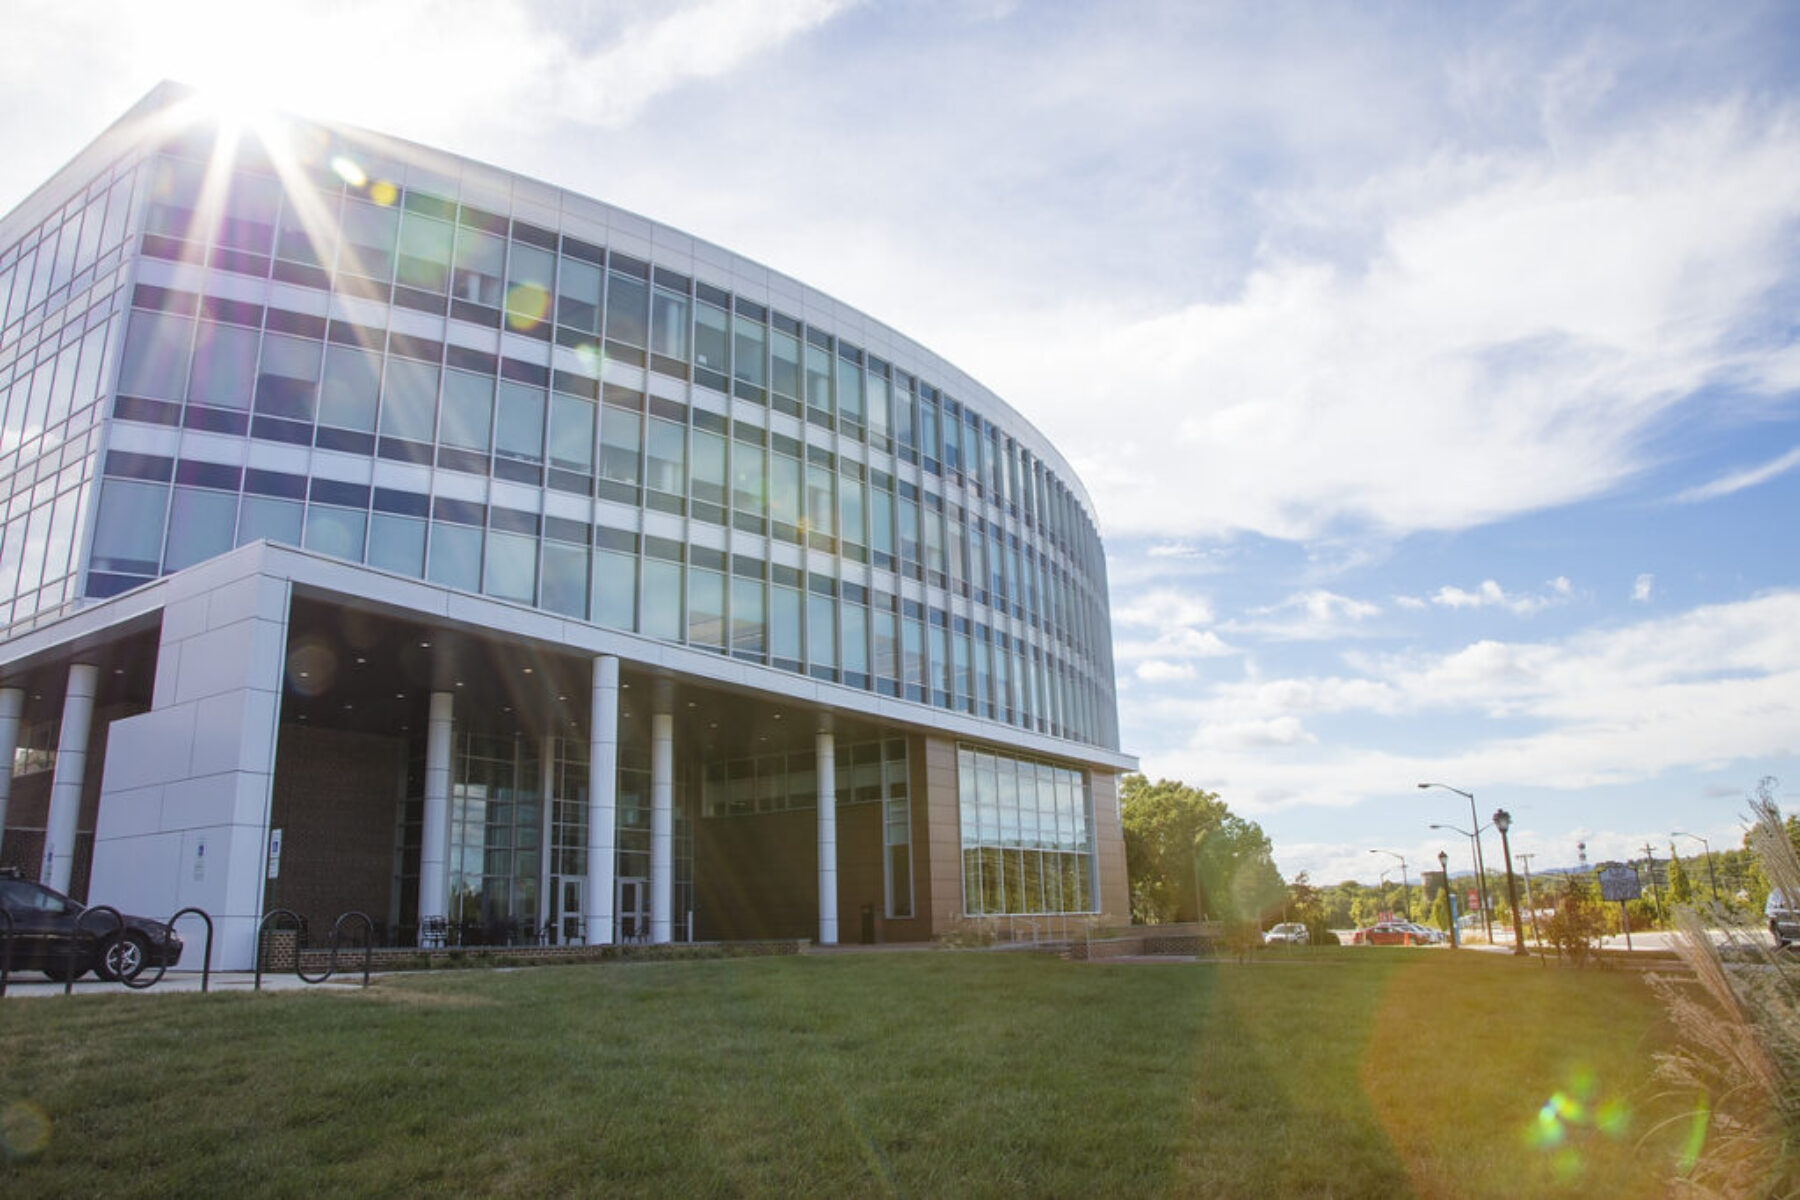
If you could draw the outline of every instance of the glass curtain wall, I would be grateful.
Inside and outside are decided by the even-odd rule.
[[[969,915],[1093,913],[1098,910],[1094,884],[1091,798],[1085,773],[1038,760],[1013,757],[961,745],[957,754],[963,865],[964,912]]]

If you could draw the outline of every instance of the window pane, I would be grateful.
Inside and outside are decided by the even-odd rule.
[[[608,627],[631,630],[636,627],[637,581],[637,560],[633,555],[599,549],[594,556],[594,622]]]
[[[235,544],[241,546],[259,540],[292,545],[300,544],[302,523],[303,505],[297,501],[245,494],[241,500]]]
[[[833,597],[812,593],[807,596],[807,613],[808,655],[811,666],[833,668],[837,665],[836,630],[836,602]]]
[[[547,540],[543,544],[541,593],[539,603],[542,608],[580,619],[586,619],[589,575],[588,551],[587,547]]]
[[[277,227],[276,254],[281,258],[313,266],[328,266],[335,256],[339,201],[337,196],[319,193],[303,186],[290,190]]]
[[[303,544],[307,549],[355,562],[362,561],[367,513],[362,511],[314,504],[307,510]]]
[[[459,227],[456,234],[455,267],[453,272],[454,294],[456,298],[493,308],[500,307],[502,292],[502,272],[506,251],[506,242],[499,237],[466,227]]]
[[[842,419],[860,424],[863,420],[863,394],[862,385],[863,375],[861,367],[856,363],[840,358],[838,362],[838,399],[839,413]]]
[[[354,200],[346,200],[341,219],[343,242],[340,270],[385,282],[392,277],[394,249],[398,222],[396,210],[377,206]]]
[[[639,414],[603,405],[601,420],[601,473],[603,478],[634,485],[639,482],[640,440],[642,419]]]
[[[686,427],[662,420],[653,418],[648,423],[646,485],[654,490],[677,495],[684,494],[686,485],[685,456]]]
[[[707,303],[699,303],[696,307],[695,334],[695,361],[697,365],[714,371],[725,372],[729,362],[728,315],[721,309]]]
[[[232,549],[237,509],[236,494],[177,486],[174,491],[170,512],[168,544],[164,556],[164,570],[173,572]]]
[[[800,394],[800,361],[798,340],[787,333],[771,329],[768,334],[770,349],[770,385],[773,391],[781,395],[797,399]]]
[[[161,558],[162,540],[170,488],[165,484],[107,478],[102,483],[92,542],[91,564],[94,569],[148,575],[157,575]]]
[[[725,578],[719,572],[694,568],[689,574],[688,622],[687,627],[689,644],[721,648],[724,644],[724,614]]]
[[[202,321],[194,351],[193,371],[188,386],[188,400],[201,404],[245,410],[250,407],[256,364],[258,337],[256,330]]]
[[[447,289],[454,227],[448,222],[428,217],[415,212],[407,212],[401,227],[399,249],[398,282],[410,287],[440,293]]]
[[[560,261],[556,323],[581,332],[596,336],[600,331],[601,293],[603,276],[601,268],[585,261],[564,257]]]
[[[435,424],[439,369],[434,365],[406,359],[392,359],[388,364],[380,416],[380,431],[383,435],[423,442],[432,442]]]
[[[758,387],[765,385],[765,328],[762,323],[739,314],[734,314],[733,321],[735,340],[734,351],[735,375],[737,379]]]
[[[200,163],[162,158],[154,163],[150,176],[148,205],[145,215],[145,230],[147,234],[187,239],[204,184],[205,169]]]
[[[648,329],[649,288],[645,282],[613,271],[608,280],[606,338],[641,348],[646,346]]]
[[[723,506],[726,502],[725,485],[726,466],[725,461],[725,440],[721,435],[696,428],[693,433],[692,462],[693,495],[696,500]]]
[[[494,381],[492,377],[450,369],[444,376],[441,420],[438,431],[438,441],[443,445],[472,450],[485,454],[490,448],[489,437],[493,421]]]
[[[654,559],[645,559],[642,564],[643,578],[642,632],[648,635],[673,641],[680,640],[683,629],[682,587],[682,568],[680,564]]]
[[[541,462],[543,453],[545,393],[538,388],[511,380],[502,380],[500,384],[498,422],[496,432],[496,451],[502,456],[530,462]]]
[[[591,474],[593,463],[595,405],[591,401],[561,393],[553,393],[551,399],[549,442],[549,456],[552,467]]]
[[[194,334],[194,321],[189,318],[159,313],[133,312],[130,318],[119,387],[121,393],[134,396],[173,400],[182,399],[186,380],[190,345]]]
[[[418,578],[423,571],[427,523],[422,519],[377,512],[370,516],[367,559],[368,565]]]
[[[555,265],[555,256],[546,250],[520,242],[512,242],[508,262],[506,301],[507,321],[509,328],[520,331],[531,330],[549,319],[552,277]]]
[[[863,481],[846,476],[838,479],[840,525],[841,535],[846,542],[860,545],[864,542]]]
[[[808,407],[827,417],[832,413],[831,386],[831,355],[818,347],[808,344],[805,348],[806,376],[806,402]]]
[[[769,460],[770,474],[769,487],[771,517],[774,521],[796,527],[800,520],[801,463],[796,459],[780,455],[772,455]]]
[[[536,579],[537,539],[529,535],[490,529],[487,538],[483,592],[489,595],[528,604],[534,601]]]
[[[270,253],[281,194],[280,184],[274,180],[256,176],[234,174],[230,180],[220,216],[220,225],[216,239],[219,245],[265,255]]]
[[[763,617],[763,582],[755,579],[733,578],[731,582],[731,647],[734,652],[760,656],[766,646]]]
[[[686,362],[689,355],[689,300],[684,296],[658,288],[653,291],[652,353]]]
[[[797,662],[801,659],[801,598],[797,589],[777,586],[770,589],[770,616],[769,627],[770,649],[772,656]]]
[[[479,591],[482,541],[482,529],[433,520],[431,526],[429,580],[446,586],[472,592]]]
[[[321,362],[322,344],[308,339],[270,333],[264,336],[257,381],[256,408],[258,412],[308,422],[313,420]]]
[[[739,442],[734,445],[732,459],[733,489],[733,507],[739,511],[758,516],[764,515],[766,507],[766,486],[763,451],[760,447]]]
[[[835,531],[835,513],[832,494],[833,474],[828,468],[815,464],[807,464],[807,521],[811,532],[827,536],[833,535]]]
[[[332,345],[327,347],[318,416],[320,424],[372,433],[375,427],[381,365],[379,355],[354,347]]]
[[[867,610],[863,605],[845,604],[840,608],[842,652],[842,665],[845,673],[868,674],[867,631]]]

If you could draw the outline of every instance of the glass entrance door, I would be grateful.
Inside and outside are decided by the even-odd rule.
[[[553,909],[549,921],[558,945],[583,944],[585,940],[583,901],[585,879],[581,877],[558,876],[552,888]]]
[[[617,883],[617,900],[618,940],[623,943],[645,942],[649,937],[647,880],[640,878],[620,878]]]

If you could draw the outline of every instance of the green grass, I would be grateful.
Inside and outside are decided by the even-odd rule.
[[[1667,1190],[1666,1139],[1643,1136],[1655,1111],[1649,1055],[1667,1035],[1657,1005],[1634,973],[1567,970],[1449,951],[1318,950],[1260,956],[1253,964],[1084,965],[1012,954],[939,953],[738,960],[429,974],[388,980],[361,994],[100,996],[0,1002],[0,1182],[2,1196],[785,1194],[791,1195],[1654,1196]],[[1538,1110],[1558,1091],[1586,1106],[1559,1146],[1544,1146]],[[1604,1133],[1590,1116],[1601,1105],[1624,1106],[1624,1127]]]

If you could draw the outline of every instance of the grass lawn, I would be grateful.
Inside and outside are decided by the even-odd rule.
[[[1647,1131],[1662,1110],[1649,1058],[1669,1032],[1643,981],[1631,971],[1570,971],[1496,956],[1442,951],[1320,948],[1262,955],[1250,964],[1076,964],[1021,954],[935,952],[451,972],[391,978],[360,994],[125,995],[0,1001],[0,1196],[583,1195],[601,1193],[740,1195],[1662,1196],[1674,1137]],[[1539,1115],[1559,1093],[1563,1119]]]

